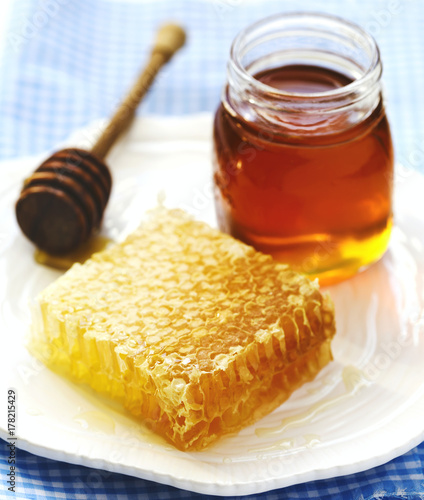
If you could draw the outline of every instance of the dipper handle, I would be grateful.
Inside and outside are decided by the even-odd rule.
[[[151,51],[150,58],[147,64],[131,89],[120,105],[97,141],[92,148],[91,152],[98,158],[103,159],[117,139],[128,127],[134,118],[136,108],[153,82],[156,75],[163,65],[184,45],[186,37],[185,32],[182,27],[174,24],[166,24],[160,28],[157,34],[155,43]]]

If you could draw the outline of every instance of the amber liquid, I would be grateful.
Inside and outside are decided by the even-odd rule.
[[[109,244],[113,243],[113,240],[104,236],[97,234],[94,235],[87,241],[82,244],[76,249],[66,254],[57,256],[51,255],[40,249],[36,249],[34,255],[35,261],[39,264],[56,269],[66,271],[75,263],[83,263],[91,257],[95,253],[105,250]]]
[[[215,159],[214,164],[215,199],[219,223],[222,230],[274,257],[313,277],[318,276],[321,284],[330,284],[351,276],[381,257],[387,247],[392,224],[392,194],[393,152],[389,127],[381,101],[374,111],[361,122],[346,127],[346,115],[342,125],[336,121],[320,127],[319,133],[306,136],[295,127],[269,128],[266,123],[246,122],[223,103],[217,111],[214,128]],[[289,92],[304,93],[322,92],[344,86],[352,81],[345,76],[330,70],[309,66],[286,66],[257,74],[256,78],[269,85]]]

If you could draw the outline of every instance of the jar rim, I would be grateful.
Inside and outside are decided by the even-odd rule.
[[[360,88],[368,85],[372,85],[378,81],[382,72],[382,68],[380,56],[380,51],[377,43],[373,36],[357,24],[338,16],[324,13],[309,11],[297,11],[293,12],[277,14],[266,17],[248,26],[238,33],[231,46],[229,66],[246,84],[250,85],[267,94],[271,94],[279,98],[284,99],[296,98],[296,100],[323,100],[346,97]],[[272,22],[280,20],[304,20],[309,18],[330,21],[356,32],[372,51],[373,56],[369,65],[358,78],[353,79],[350,83],[341,87],[324,91],[308,93],[289,92],[266,84],[255,78],[244,66],[241,60],[240,50],[245,42],[249,34]]]

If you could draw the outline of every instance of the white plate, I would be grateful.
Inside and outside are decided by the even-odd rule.
[[[421,218],[424,208],[424,180],[418,175],[405,172],[396,178],[396,225],[388,252],[380,262],[351,280],[329,288],[336,306],[338,331],[333,346],[335,361],[326,367],[314,381],[302,387],[282,406],[259,422],[201,452],[183,453],[155,438],[130,416],[88,390],[80,388],[52,373],[29,355],[23,344],[29,325],[28,301],[60,274],[34,263],[32,246],[22,237],[15,222],[13,208],[22,180],[39,163],[39,157],[4,163],[0,166],[3,180],[0,196],[1,349],[0,356],[2,398],[10,386],[18,393],[18,447],[46,457],[146,478],[198,492],[222,495],[251,494],[301,482],[352,473],[379,465],[409,450],[424,439],[424,319],[424,223]],[[114,191],[106,214],[105,232],[119,239],[138,225],[146,209],[155,206],[158,192],[165,192],[167,205],[184,207],[201,219],[214,223],[210,173],[210,144],[211,116],[182,118],[145,118],[137,121],[126,138],[115,149],[109,157],[114,173]],[[7,438],[5,407],[1,404],[0,437]],[[72,142],[85,136],[90,144],[92,129],[73,138]]]

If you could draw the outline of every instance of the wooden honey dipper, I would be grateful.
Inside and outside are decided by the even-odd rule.
[[[99,229],[111,189],[112,179],[109,169],[103,160],[116,140],[129,125],[134,117],[136,108],[152,83],[159,70],[185,42],[185,32],[179,25],[167,24],[159,30],[148,62],[132,88],[120,105],[101,135],[90,151],[73,148],[65,149],[57,152],[43,162],[25,182],[15,208],[18,223],[24,234],[40,249],[52,255],[61,255],[75,249],[90,238],[93,233]]]

